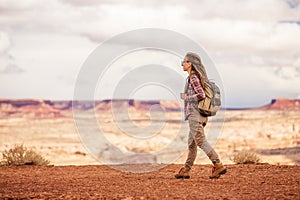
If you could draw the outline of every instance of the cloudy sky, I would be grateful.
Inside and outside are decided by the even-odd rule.
[[[0,0],[0,98],[32,98],[55,99],[73,99],[75,82],[82,65],[94,49],[113,36],[132,30],[144,28],[157,28],[171,30],[187,36],[203,47],[215,64],[223,83],[226,107],[250,107],[264,105],[274,98],[300,98],[300,0],[263,0],[259,1],[249,0],[199,0],[177,1],[155,0],[151,1],[139,0],[120,1],[116,0],[21,0]],[[164,96],[163,89],[145,87],[137,92],[135,98],[171,99],[171,95]],[[117,76],[122,77],[131,66],[130,59],[135,59],[135,55],[130,55],[126,62],[120,60],[118,67],[122,68]],[[112,97],[111,93],[112,89],[109,84],[95,98],[103,99]],[[172,59],[178,65],[173,68],[185,76],[180,67],[178,58],[170,55],[154,57],[161,59],[165,58]],[[106,74],[104,78],[115,81],[116,73]],[[153,53],[149,52],[149,58],[145,52],[141,58],[148,61]],[[174,64],[170,61],[167,65]]]

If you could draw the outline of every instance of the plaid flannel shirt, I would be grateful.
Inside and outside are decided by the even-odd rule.
[[[199,109],[198,108],[198,102],[203,99],[205,98],[205,93],[198,77],[194,74],[193,74],[188,77],[187,78],[186,84],[185,87],[186,98],[184,102],[184,106],[185,120],[187,120],[193,108]]]

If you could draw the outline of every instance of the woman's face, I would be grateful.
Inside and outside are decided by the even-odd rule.
[[[185,58],[184,59],[182,62],[183,70],[185,71],[189,71],[191,69],[192,65],[192,63]]]

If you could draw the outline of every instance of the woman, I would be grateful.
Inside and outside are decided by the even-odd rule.
[[[202,65],[200,57],[197,54],[188,52],[186,55],[182,64],[184,72],[185,70],[189,74],[185,88],[185,93],[181,93],[181,97],[184,101],[184,108],[185,120],[188,120],[190,129],[188,141],[188,146],[189,150],[188,157],[185,164],[175,176],[177,178],[190,178],[189,173],[194,163],[197,153],[197,146],[201,148],[206,154],[209,158],[213,164],[213,169],[210,178],[219,178],[221,175],[226,173],[227,169],[221,162],[217,154],[211,145],[206,140],[204,132],[204,128],[208,121],[207,117],[203,116],[199,113],[198,104],[199,101],[205,98],[205,94],[202,86],[203,86],[206,80],[208,80],[204,66]]]

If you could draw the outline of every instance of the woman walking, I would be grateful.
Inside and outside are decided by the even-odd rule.
[[[197,153],[197,147],[200,147],[206,154],[213,164],[212,174],[208,177],[213,178],[219,178],[221,175],[226,173],[227,169],[221,162],[217,154],[211,145],[207,142],[204,131],[204,128],[207,123],[208,119],[207,117],[200,114],[198,107],[198,102],[206,97],[203,89],[204,83],[208,80],[205,68],[202,64],[200,58],[197,54],[188,52],[182,62],[183,70],[189,73],[185,87],[185,93],[181,93],[181,97],[184,101],[184,108],[185,120],[188,120],[190,130],[188,140],[188,157],[185,164],[175,176],[175,178],[190,178],[189,173],[194,163]]]

